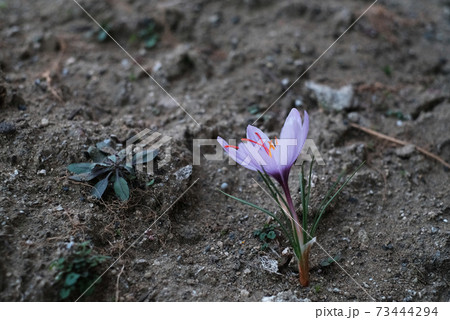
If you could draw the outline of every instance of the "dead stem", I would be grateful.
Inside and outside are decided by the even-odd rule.
[[[125,265],[123,265],[117,277],[116,286],[116,292],[115,301],[118,302],[119,302],[119,283],[120,277],[124,269]]]
[[[54,60],[54,62],[50,68],[45,71],[41,74],[41,77],[45,78],[46,81],[48,85],[48,88],[51,93],[59,102],[64,103],[63,99],[58,93],[52,84],[52,81],[51,74],[59,69],[59,66],[66,49],[66,43],[63,38],[58,38],[58,42],[60,47],[60,50],[57,59]]]
[[[359,125],[354,123],[350,123],[350,127],[351,126],[369,134],[388,141],[401,145],[405,146],[406,145],[410,145],[411,143],[406,142],[386,135],[377,132],[373,130]],[[450,165],[441,158],[438,156],[424,149],[413,144],[412,145],[414,146],[416,150],[433,159],[439,162],[445,166],[446,167],[450,169]]]

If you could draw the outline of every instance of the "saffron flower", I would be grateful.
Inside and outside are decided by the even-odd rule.
[[[220,144],[233,160],[250,170],[264,172],[271,176],[282,185],[287,185],[289,174],[292,167],[301,152],[307,136],[309,128],[309,118],[306,110],[304,113],[304,119],[303,123],[298,109],[292,109],[287,118],[281,132],[280,137],[273,142],[259,129],[250,125],[247,128],[247,138],[243,138],[241,143],[237,146],[230,145],[220,137],[216,138]]]
[[[339,189],[335,192],[342,176],[338,180],[327,193],[319,207],[313,222],[309,229],[308,220],[309,205],[311,190],[311,179],[313,159],[309,169],[309,180],[305,179],[303,163],[300,174],[300,192],[302,207],[300,219],[291,196],[288,179],[291,169],[301,152],[307,137],[309,126],[309,117],[305,110],[303,122],[298,109],[292,109],[286,119],[280,135],[280,139],[270,140],[267,135],[257,128],[249,125],[247,129],[247,137],[242,139],[240,143],[236,146],[228,144],[221,136],[216,139],[230,157],[239,164],[253,171],[257,171],[268,188],[271,195],[281,210],[281,215],[271,212],[256,205],[221,191],[226,195],[232,198],[261,211],[273,218],[280,226],[282,231],[292,246],[299,268],[299,280],[302,286],[309,286],[309,255],[312,244],[317,240],[313,236],[327,207],[358,170],[362,165],[345,181]],[[283,195],[271,179],[271,177],[275,179],[281,187]]]

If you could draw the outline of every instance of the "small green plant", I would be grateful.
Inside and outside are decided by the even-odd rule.
[[[382,70],[385,74],[386,76],[391,77],[392,75],[392,70],[390,66],[389,65],[385,65],[382,69]]]
[[[76,174],[68,178],[75,181],[91,181],[95,179],[100,179],[95,185],[92,191],[92,196],[98,199],[102,197],[110,182],[112,183],[116,196],[122,201],[129,200],[130,192],[127,180],[135,179],[135,166],[145,164],[150,162],[157,156],[157,150],[145,150],[132,155],[131,162],[127,163],[127,153],[126,149],[116,151],[116,145],[110,138],[96,144],[96,147],[90,147],[87,151],[93,162],[85,163],[78,163],[70,164],[67,168],[70,172]]]
[[[74,246],[70,255],[66,257],[62,257],[55,261],[50,266],[50,268],[57,271],[55,279],[56,283],[61,287],[59,294],[60,298],[64,300],[68,298],[72,295],[79,295],[83,293],[88,289],[85,295],[89,295],[93,292],[95,285],[91,285],[95,282],[99,283],[102,278],[98,279],[99,274],[96,271],[96,267],[111,257],[98,255],[92,255],[92,247],[89,241],[74,245]]]
[[[337,254],[334,258],[328,257],[320,262],[320,266],[323,267],[327,267],[331,265],[336,262],[338,262],[341,258],[340,254]]]
[[[320,293],[321,291],[322,290],[320,285],[318,284],[314,286],[314,290],[316,294]]]
[[[268,248],[269,244],[270,241],[275,239],[277,237],[275,229],[276,226],[271,224],[267,224],[261,229],[255,230],[253,233],[254,237],[256,237],[262,242],[261,249],[262,250],[264,250]]]
[[[143,41],[145,48],[150,49],[155,47],[160,38],[159,32],[157,30],[157,25],[153,19],[146,19],[139,23],[139,29],[136,34],[132,35],[129,40],[132,44],[139,40]]]
[[[404,115],[401,111],[389,110],[384,114],[388,117],[398,118],[396,119],[400,120],[411,120],[409,115]]]
[[[109,39],[108,34],[110,32],[111,28],[111,27],[108,23],[104,23],[101,28],[97,31],[97,41],[102,42],[107,42],[105,41]]]

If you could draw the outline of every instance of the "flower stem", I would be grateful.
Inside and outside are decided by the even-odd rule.
[[[302,256],[300,260],[299,258],[298,264],[299,270],[299,278],[300,284],[304,287],[310,286],[309,285],[309,260],[310,246],[306,246],[308,247],[302,252]]]
[[[285,194],[287,203],[293,219],[299,241],[300,251],[300,256],[298,257],[299,277],[300,284],[304,287],[309,286],[309,260],[310,246],[308,242],[305,247],[306,240],[304,237],[303,229],[301,225],[293,203],[291,195],[287,183],[283,183],[282,187]]]
[[[302,247],[304,245],[303,232],[300,222],[293,203],[289,188],[287,184],[288,183],[283,183],[282,186],[284,192],[286,197],[287,204],[288,204],[291,215],[294,221],[295,226],[297,233],[298,238],[300,242],[300,246]]]

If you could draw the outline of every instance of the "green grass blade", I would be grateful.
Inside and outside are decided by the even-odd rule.
[[[284,197],[280,191],[273,182],[268,174],[264,172],[265,173],[261,175],[264,176],[266,184],[271,186],[271,188],[275,191],[278,196],[283,202],[286,208],[290,208],[289,207]],[[277,199],[279,198],[274,198]],[[279,203],[278,200],[277,202]]]
[[[323,207],[320,212],[312,228],[310,234],[312,238],[318,226],[318,224],[323,215],[325,211],[328,206],[340,192],[348,183],[359,170],[365,163],[365,161],[364,160],[352,174],[343,184],[330,199]]]
[[[307,217],[306,196],[305,192],[304,175],[304,163],[302,163],[301,170],[299,174],[300,182],[300,192],[301,196],[302,212],[302,219],[303,239],[303,243],[306,243],[306,239],[307,235],[306,236],[307,221]]]
[[[337,181],[334,183],[328,191],[323,200],[319,206],[319,212],[321,209],[325,204],[328,200],[331,194],[335,191],[339,184],[342,178],[345,174],[345,171],[342,171],[338,177]]]
[[[314,156],[311,161],[308,181],[308,189],[306,197],[306,205],[305,203],[306,212],[303,213],[303,218],[304,230],[307,230],[307,221],[309,209],[309,205],[311,192],[311,187],[312,173],[312,169],[314,160]],[[305,234],[306,240],[305,238],[305,243],[306,243],[310,240],[308,234]]]
[[[218,190],[218,191],[231,198],[249,206],[259,210],[271,217],[279,224],[282,229],[283,232],[291,243],[294,243],[292,238],[291,236],[280,220],[274,214],[269,211],[254,204],[244,200],[231,195],[226,193],[219,189]]]

